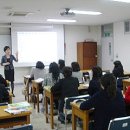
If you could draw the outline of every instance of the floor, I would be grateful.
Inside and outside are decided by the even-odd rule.
[[[33,109],[32,111],[31,118],[31,123],[33,126],[33,130],[51,130],[50,125],[50,123],[47,124],[45,121],[45,116],[43,112],[42,102],[40,105],[40,113],[37,113],[36,110]],[[23,85],[15,85],[15,93],[14,91],[15,97],[13,98],[13,102],[18,102],[25,101],[24,95],[22,95],[22,93]],[[65,125],[60,123],[57,119],[57,116],[55,116],[54,119],[55,124],[55,128],[54,130],[65,130]],[[72,127],[71,123],[70,122],[67,126],[67,130],[72,130],[71,126]],[[82,129],[78,127],[77,130],[82,130]],[[58,129],[57,128],[58,126]]]

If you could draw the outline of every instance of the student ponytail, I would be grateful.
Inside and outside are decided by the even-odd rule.
[[[116,94],[116,88],[117,90],[116,83],[116,79],[113,74],[105,74],[101,79],[101,83],[103,86],[105,91],[106,90],[108,94],[108,95],[111,99],[115,98]]]

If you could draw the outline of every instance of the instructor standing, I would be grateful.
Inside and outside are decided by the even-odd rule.
[[[10,81],[11,82],[11,86],[13,97],[15,97],[14,92],[14,71],[13,60],[17,62],[18,60],[18,53],[16,53],[16,57],[15,59],[14,55],[11,54],[11,51],[9,46],[5,46],[4,49],[5,54],[6,55],[2,56],[1,63],[1,65],[5,67],[4,68],[5,79]]]

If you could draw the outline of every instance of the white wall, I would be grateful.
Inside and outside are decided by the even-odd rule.
[[[101,31],[100,26],[93,26],[89,27],[91,26],[81,25],[65,25],[65,36],[66,50],[65,57],[66,65],[70,65],[72,61],[77,61],[77,42],[82,42],[86,40],[91,41],[96,41],[98,44],[98,64],[101,65],[101,51],[100,53],[101,47],[101,43],[100,45],[101,37]]]
[[[124,22],[118,22],[114,23],[114,60],[120,60],[122,63],[125,71],[129,71],[130,73],[130,55],[129,57],[130,53],[129,55],[130,51],[130,32],[129,34],[125,34],[124,31]]]
[[[100,45],[101,37],[101,31],[100,26],[91,26],[93,27],[82,25],[75,26],[71,25],[65,25],[64,29],[65,33],[66,52],[65,61],[66,59],[66,65],[70,65],[72,61],[77,61],[77,42],[81,42],[85,40],[92,40],[97,42],[98,44],[98,56],[99,54],[98,60],[98,64],[101,65],[101,43]],[[23,81],[23,76],[29,74],[31,70],[31,67],[16,67],[15,70],[15,82],[18,83],[22,83]],[[3,67],[0,67],[0,73],[3,74]],[[0,34],[2,37],[2,31]],[[3,34],[5,31],[6,30],[3,30]],[[12,42],[10,41],[9,41],[10,43]],[[11,44],[8,45],[11,46]],[[1,58],[1,54],[0,56]]]

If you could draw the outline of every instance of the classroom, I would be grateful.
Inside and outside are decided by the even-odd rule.
[[[0,81],[0,113],[4,113],[0,117],[0,129],[15,130],[64,130],[62,129],[71,130],[130,130],[130,61],[128,56],[130,48],[130,0],[67,0],[63,1],[59,0],[27,0],[20,1],[16,0],[1,0],[0,3]],[[20,106],[14,111],[9,109],[13,106]],[[123,126],[125,122],[127,126]]]

